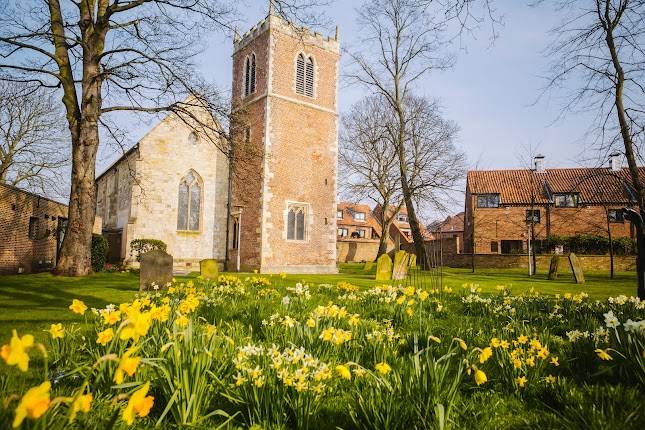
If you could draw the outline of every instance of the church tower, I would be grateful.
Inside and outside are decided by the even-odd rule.
[[[233,203],[229,245],[229,269],[238,266],[243,270],[258,270],[262,273],[336,273],[336,192],[338,132],[337,98],[339,59],[340,55],[338,36],[327,37],[291,25],[269,11],[269,15],[246,33],[234,39],[233,68],[233,110],[241,113],[245,125],[239,129],[237,154],[233,162]]]

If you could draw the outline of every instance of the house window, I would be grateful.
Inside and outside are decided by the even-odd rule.
[[[304,241],[306,238],[306,227],[305,223],[306,215],[306,206],[293,204],[294,205],[289,205],[287,220],[287,240],[293,240]]]
[[[398,214],[397,219],[400,222],[408,222],[408,219],[407,214]]]
[[[30,217],[29,220],[29,224],[28,235],[29,239],[33,240],[37,239],[38,235],[39,227],[39,221],[38,217]]]
[[[245,64],[245,76],[244,85],[245,83],[244,92],[245,97],[251,94],[255,93],[256,87],[256,59],[255,54],[251,54],[250,56],[246,57]]]
[[[342,220],[343,218],[343,210],[337,210],[337,219]]]
[[[196,172],[191,170],[180,182],[178,196],[178,205],[177,230],[184,231],[198,231],[200,227],[201,195],[202,189],[199,177]]]
[[[525,219],[527,223],[540,223],[540,210],[526,210]]]
[[[357,231],[359,239],[360,238],[365,238],[365,233],[367,232],[363,229],[358,229]]]
[[[315,73],[313,57],[305,57],[302,53],[298,55],[296,63],[296,93],[310,97],[314,97],[314,77]]]
[[[559,194],[554,194],[555,207],[568,207],[573,208],[577,207],[579,203],[578,194],[576,193],[561,193]]]
[[[477,208],[495,208],[499,207],[499,194],[482,194],[477,196]]]
[[[499,253],[498,241],[492,241],[490,245],[491,253]]]
[[[338,236],[341,237],[347,237],[348,235],[348,229],[346,228],[338,228]]]
[[[365,221],[365,213],[361,212],[355,212],[353,216],[354,220],[359,221]]]
[[[608,212],[608,219],[610,223],[624,223],[624,214],[622,210],[620,209],[609,209]]]

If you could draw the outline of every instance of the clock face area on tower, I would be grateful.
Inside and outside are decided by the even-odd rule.
[[[328,38],[301,28],[297,29],[276,16],[270,15],[235,41],[233,59],[233,110],[240,113],[240,139],[247,145],[246,157],[235,159],[233,182],[233,205],[242,209],[237,251],[242,269],[257,269],[265,273],[328,273],[336,271],[336,231],[335,218],[337,147],[337,112],[336,101],[338,84],[339,43],[336,38]]]

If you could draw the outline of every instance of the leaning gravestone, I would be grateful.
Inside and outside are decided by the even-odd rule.
[[[558,272],[559,259],[559,255],[553,255],[551,259],[550,264],[548,275],[548,280],[553,280],[557,278]]]
[[[383,254],[378,258],[377,263],[376,277],[374,278],[378,281],[386,281],[391,280],[392,272],[392,261],[388,254]]]
[[[161,289],[165,288],[167,284],[172,282],[173,257],[165,252],[160,250],[154,250],[142,254],[140,261],[140,290],[143,291],[151,289],[153,283]]]
[[[569,260],[574,277],[576,284],[584,284],[585,282],[584,275],[582,270],[582,266],[578,257],[573,253],[569,253]]]
[[[410,256],[407,252],[401,250],[396,253],[392,272],[392,280],[403,280],[407,275],[408,270],[409,266]]]
[[[364,266],[363,270],[364,272],[368,272],[372,270],[373,266],[373,262],[371,261],[367,261]]]
[[[200,274],[204,279],[215,280],[218,278],[218,264],[217,260],[213,259],[205,259],[200,261]]]

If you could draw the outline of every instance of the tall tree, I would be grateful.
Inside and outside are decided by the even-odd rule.
[[[369,96],[357,102],[342,119],[342,126],[340,135],[339,168],[341,177],[342,191],[358,201],[368,198],[381,207],[380,221],[382,231],[380,236],[377,257],[387,252],[390,226],[402,205],[397,153],[391,141],[388,126],[393,118],[387,102],[381,96]],[[390,210],[390,206],[394,206],[396,210]]]
[[[67,143],[64,138],[63,116],[58,104],[49,91],[26,84],[6,82],[0,81],[0,183],[6,183],[53,197],[62,197],[66,192],[59,185],[65,182],[63,169],[69,162]]]
[[[552,58],[551,77],[547,89],[562,95],[565,101],[563,112],[593,112],[595,118],[590,135],[599,149],[607,153],[620,147],[626,158],[640,214],[635,216],[645,217],[645,187],[638,166],[645,135],[645,0],[551,0],[564,16],[563,23],[553,30],[554,39],[547,53]],[[639,297],[645,298],[645,227],[643,223],[636,222],[638,231],[638,257]],[[537,3],[547,3],[543,0]]]
[[[432,12],[434,3],[430,1],[402,0],[367,0],[358,11],[364,37],[360,52],[350,53],[356,67],[349,75],[350,79],[366,86],[386,100],[396,120],[395,127],[392,131],[394,145],[397,155],[402,195],[407,211],[416,253],[420,263],[426,265],[426,255],[421,228],[413,198],[408,169],[405,144],[408,139],[406,125],[407,117],[404,102],[411,94],[417,81],[425,76],[432,70],[445,69],[451,65],[451,56],[442,55],[442,37],[447,23],[442,17],[438,18]]]

